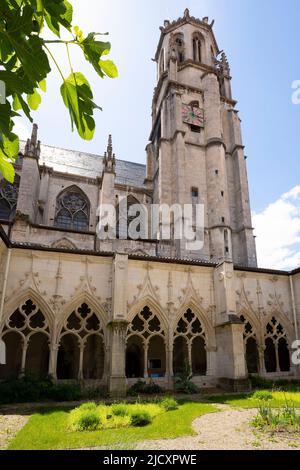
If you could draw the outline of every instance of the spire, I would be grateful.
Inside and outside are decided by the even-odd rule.
[[[113,136],[109,135],[108,140],[107,150],[104,154],[103,163],[103,172],[114,173],[115,173],[116,162],[115,159],[115,155],[113,152],[112,137]]]
[[[39,159],[40,153],[40,142],[37,138],[38,132],[38,128],[37,124],[33,124],[32,132],[31,137],[32,138],[28,139],[25,147],[25,156],[34,158]]]
[[[190,19],[190,13],[188,8],[187,7],[184,11],[184,18],[188,19],[189,17]]]

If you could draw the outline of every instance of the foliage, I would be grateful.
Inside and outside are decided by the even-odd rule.
[[[37,410],[30,418],[25,426],[9,444],[10,449],[36,450],[82,448],[101,447],[105,447],[111,450],[116,449],[129,449],[134,448],[137,442],[146,440],[167,439],[172,439],[177,437],[194,435],[195,433],[192,428],[192,422],[198,417],[204,414],[217,411],[214,406],[206,403],[188,401],[180,402],[178,410],[171,411],[167,413],[162,413],[153,419],[151,423],[144,427],[135,427],[131,426],[123,428],[119,427],[112,429],[105,429],[101,431],[72,432],[68,432],[70,420],[70,411],[64,407],[59,408],[48,407],[47,409]]]
[[[188,361],[184,361],[184,367],[182,373],[175,377],[175,390],[178,392],[186,394],[196,394],[200,392],[200,390],[191,380],[193,376],[192,373],[191,367]]]
[[[226,394],[211,396],[207,396],[206,399],[213,403],[225,404],[228,405],[241,408],[257,408],[257,400],[253,399],[255,395],[254,393],[249,394],[243,393],[245,394]],[[285,391],[272,390],[272,399],[268,401],[272,407],[276,407],[278,408],[283,406],[287,400],[293,402],[296,407],[300,407],[300,392],[296,391],[291,391],[283,392]],[[264,391],[258,391],[260,395]]]
[[[145,410],[138,410],[131,414],[131,422],[133,426],[137,426],[142,427],[140,426],[145,426],[152,422],[152,418],[150,414],[150,413]]]
[[[148,383],[140,380],[134,384],[128,391],[127,394],[130,396],[137,396],[140,394],[146,394],[153,395],[163,393],[163,389],[158,385],[151,381]]]
[[[108,392],[106,388],[102,386],[98,386],[100,387],[92,388],[94,387],[83,388],[81,391],[81,398],[84,399],[92,400],[93,399],[101,399],[108,398]]]
[[[178,408],[178,402],[172,397],[165,397],[165,398],[161,400],[158,402],[161,407],[166,411],[170,411],[177,410]]]
[[[259,406],[257,416],[253,419],[252,424],[255,427],[265,428],[265,429],[269,428],[276,431],[300,431],[300,414],[296,411],[294,403],[287,400],[283,406],[278,409],[273,408],[269,401],[262,400]]]
[[[46,92],[46,79],[51,71],[50,61],[54,64],[61,76],[62,84],[60,89],[63,101],[70,114],[72,130],[75,126],[81,138],[88,140],[92,139],[95,130],[94,111],[101,108],[94,103],[92,90],[87,80],[81,72],[73,70],[70,58],[70,47],[76,46],[101,78],[107,76],[114,79],[118,75],[117,68],[111,60],[104,60],[111,50],[111,43],[98,40],[101,33],[91,32],[85,36],[78,26],[73,26],[73,9],[71,3],[67,0],[1,0],[0,5],[0,81],[4,82],[6,89],[6,96],[4,104],[0,104],[0,170],[9,182],[14,182],[14,169],[12,164],[19,153],[19,138],[13,131],[14,124],[13,119],[22,111],[28,119],[32,122],[32,111],[37,110],[41,102],[41,92]],[[60,44],[65,48],[67,60],[70,69],[69,76],[65,76],[51,50],[51,44]],[[69,35],[69,40],[62,39],[63,32]],[[45,39],[45,28],[50,34],[49,39]]]
[[[283,390],[300,390],[300,381],[295,379],[289,380],[284,379],[272,380],[266,379],[256,375],[251,375],[250,378],[251,384],[253,389],[259,389],[264,390],[262,389],[270,390],[274,389],[279,388]]]
[[[81,397],[81,390],[79,385],[77,384],[57,384],[52,386],[52,388],[50,388],[48,396],[45,396],[45,398],[48,398],[54,401],[60,402],[65,401],[75,401],[80,399]]]
[[[62,401],[74,401],[81,398],[81,394],[80,385],[72,383],[68,384],[55,384],[50,377],[40,378],[32,376],[25,376],[19,379],[13,379],[0,383],[0,404],[35,402],[43,400],[51,400],[59,402]]]
[[[253,399],[262,401],[269,401],[273,399],[273,394],[265,390],[262,391],[256,391],[252,396]]]
[[[83,404],[71,411],[69,423],[69,429],[73,431],[91,431],[103,429],[112,429],[131,426],[145,426],[153,421],[153,419],[160,414],[167,411],[156,404],[150,403],[144,403],[128,404],[124,403],[114,404],[110,406],[102,404],[98,405],[92,402]]]
[[[72,415],[73,424],[73,428],[71,428],[75,431],[93,431],[98,429],[101,422],[100,416],[97,412],[97,411],[88,410],[84,410],[77,416]]]

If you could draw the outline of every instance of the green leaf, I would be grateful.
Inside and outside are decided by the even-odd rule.
[[[15,171],[13,166],[11,162],[10,162],[1,155],[1,152],[0,155],[0,171],[3,175],[6,180],[10,183],[13,184],[15,176]]]
[[[42,100],[41,101],[41,97],[37,90],[35,90],[33,94],[27,95],[27,100],[29,107],[33,110],[37,110]]]
[[[44,15],[47,25],[52,32],[60,38],[60,26],[64,26],[67,30],[71,30],[73,14],[73,8],[71,4],[66,0],[38,0],[38,11]]]
[[[7,135],[2,133],[2,141],[0,147],[0,155],[9,159],[14,160],[18,154],[19,150],[19,139],[17,135],[11,132]]]
[[[104,77],[103,72],[99,63],[102,55],[108,53],[106,52],[111,50],[111,46],[109,42],[104,42],[95,40],[96,33],[90,33],[85,40],[80,43],[80,47],[81,47],[84,53],[86,59],[91,63],[98,75],[102,78]]]
[[[109,60],[101,60],[100,59],[99,64],[101,68],[107,76],[111,78],[115,78],[118,77],[118,70],[116,66],[113,61]]]
[[[48,91],[47,90],[47,84],[45,79],[41,81],[40,80],[39,85],[40,89],[44,92]]]
[[[61,94],[65,105],[68,109],[70,114],[72,126],[75,124],[79,134],[84,140],[91,140],[93,137],[95,129],[95,123],[92,116],[95,109],[101,109],[92,101],[93,95],[89,84],[83,73],[77,72],[70,75],[64,82],[61,87]]]
[[[22,106],[19,98],[17,94],[15,94],[13,98],[13,107],[14,111],[17,111],[22,109]]]

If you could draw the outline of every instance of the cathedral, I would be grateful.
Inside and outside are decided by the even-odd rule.
[[[16,176],[14,184],[0,181],[0,345],[3,352],[0,367],[0,380],[27,374],[41,376],[49,374],[57,381],[78,381],[88,387],[105,386],[112,396],[123,396],[137,380],[153,381],[169,391],[173,389],[174,379],[188,363],[192,371],[194,383],[203,388],[221,387],[226,390],[239,391],[249,389],[249,373],[268,378],[296,378],[300,369],[292,362],[293,344],[299,337],[300,311],[300,269],[289,272],[258,268],[251,216],[246,164],[239,116],[232,93],[230,67],[225,53],[219,49],[211,23],[207,17],[198,20],[185,9],[184,16],[172,22],[166,20],[162,27],[155,57],[157,65],[157,80],[152,103],[152,127],[146,151],[146,165],[118,160],[114,153],[111,135],[103,156],[42,145],[38,140],[37,125],[33,126],[31,139],[23,143],[15,164]],[[117,208],[126,199],[128,209],[137,203],[149,208],[154,204],[202,204],[204,208],[203,248],[191,251],[181,240],[162,240],[158,233],[136,239],[118,236],[114,239],[102,239],[98,237],[99,205],[110,204]]]

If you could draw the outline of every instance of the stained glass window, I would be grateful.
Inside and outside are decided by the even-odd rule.
[[[9,183],[5,180],[2,180],[0,184],[0,219],[5,220],[11,220],[14,218],[16,210],[18,196],[19,188],[19,178],[16,174],[15,181],[13,185]]]
[[[66,190],[58,197],[57,201],[55,222],[55,226],[64,229],[68,229],[78,231],[89,231],[89,203],[86,197],[79,189],[75,188],[71,188]]]

